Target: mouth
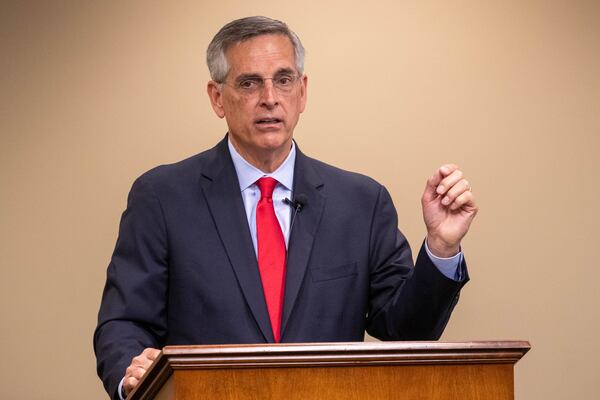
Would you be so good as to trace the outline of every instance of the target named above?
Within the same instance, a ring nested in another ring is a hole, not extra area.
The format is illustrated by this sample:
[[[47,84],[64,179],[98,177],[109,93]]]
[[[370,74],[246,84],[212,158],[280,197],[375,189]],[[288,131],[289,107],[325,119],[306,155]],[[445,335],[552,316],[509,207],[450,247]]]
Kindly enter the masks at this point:
[[[260,126],[264,126],[278,124],[282,122],[282,120],[278,118],[262,118],[255,120],[256,121],[254,122]]]

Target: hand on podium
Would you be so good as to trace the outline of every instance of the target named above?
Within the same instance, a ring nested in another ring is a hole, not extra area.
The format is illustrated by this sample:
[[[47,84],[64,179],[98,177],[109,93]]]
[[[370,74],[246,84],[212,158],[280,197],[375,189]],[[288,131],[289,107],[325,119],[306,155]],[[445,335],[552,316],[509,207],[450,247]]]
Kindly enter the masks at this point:
[[[127,369],[123,382],[123,391],[127,396],[137,385],[142,377],[149,368],[160,353],[160,349],[150,348],[146,348],[141,354],[133,358],[131,363]]]

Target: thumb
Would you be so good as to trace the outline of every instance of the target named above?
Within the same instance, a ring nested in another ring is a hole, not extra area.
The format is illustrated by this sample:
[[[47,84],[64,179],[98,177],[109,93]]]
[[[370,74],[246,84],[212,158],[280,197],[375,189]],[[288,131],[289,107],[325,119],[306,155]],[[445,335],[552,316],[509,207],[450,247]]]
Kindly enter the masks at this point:
[[[436,191],[438,186],[444,177],[439,169],[434,172],[434,174],[428,178],[426,184],[424,192],[422,198],[422,203],[428,203],[434,201],[438,197],[438,193]]]

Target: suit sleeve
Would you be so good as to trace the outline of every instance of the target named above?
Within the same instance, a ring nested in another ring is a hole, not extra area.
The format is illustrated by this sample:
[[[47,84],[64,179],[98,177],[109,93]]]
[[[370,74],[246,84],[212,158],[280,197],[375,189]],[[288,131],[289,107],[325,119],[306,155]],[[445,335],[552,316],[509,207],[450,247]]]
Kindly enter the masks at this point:
[[[464,259],[459,267],[464,278],[460,281],[455,281],[444,276],[432,262],[422,245],[413,267],[412,255],[409,244],[404,236],[397,228],[398,220],[396,211],[389,194],[385,188],[381,187],[373,215],[370,236],[370,299],[367,320],[367,330],[369,334],[382,340],[437,340],[441,335],[458,300],[460,289],[468,280]]]
[[[98,319],[98,323],[94,336],[94,348],[97,360],[97,371],[107,391],[113,399],[119,399],[117,388],[132,358],[148,347],[161,348],[164,342],[167,329],[166,312],[166,304],[168,281],[167,261],[168,257],[166,228],[160,203],[149,182],[142,177],[134,183],[129,195],[127,208],[122,217],[116,246],[107,271],[107,279],[102,298]]]

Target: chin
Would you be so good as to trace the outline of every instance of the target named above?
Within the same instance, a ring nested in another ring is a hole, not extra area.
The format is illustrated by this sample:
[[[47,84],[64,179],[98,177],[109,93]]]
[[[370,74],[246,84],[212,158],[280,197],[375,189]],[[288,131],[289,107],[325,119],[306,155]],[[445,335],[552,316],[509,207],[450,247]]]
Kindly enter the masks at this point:
[[[288,144],[291,144],[291,136],[283,133],[277,133],[273,132],[273,133],[262,134],[259,143],[259,147],[260,147],[266,150],[275,150],[279,149]]]

